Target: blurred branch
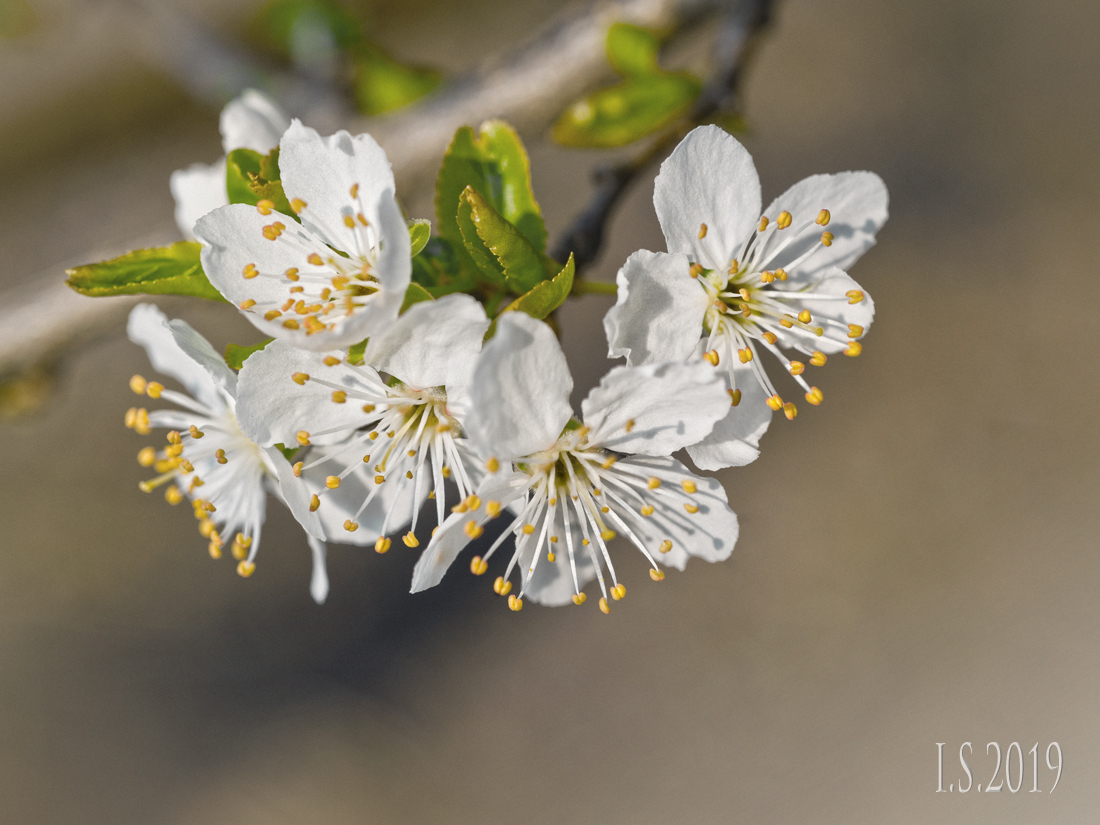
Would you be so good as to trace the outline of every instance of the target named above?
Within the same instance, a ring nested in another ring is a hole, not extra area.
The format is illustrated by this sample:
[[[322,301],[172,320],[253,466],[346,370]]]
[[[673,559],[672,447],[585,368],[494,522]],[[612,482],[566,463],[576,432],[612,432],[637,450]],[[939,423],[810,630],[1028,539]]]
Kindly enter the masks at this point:
[[[557,21],[525,43],[467,76],[457,78],[420,104],[392,116],[372,119],[352,118],[346,105],[329,90],[317,90],[306,81],[266,70],[245,53],[217,39],[165,3],[152,0],[119,0],[141,34],[141,53],[204,100],[221,100],[263,76],[292,112],[302,115],[323,131],[341,126],[357,131],[370,131],[387,151],[402,187],[417,187],[433,179],[440,160],[457,127],[496,117],[508,120],[525,132],[542,132],[569,102],[610,75],[605,51],[606,33],[612,23],[621,21],[674,32],[705,15],[721,10],[735,10],[754,0],[592,0],[566,11]],[[88,299],[73,293],[60,282],[62,266],[58,266],[58,280],[30,291],[0,295],[0,382],[32,371],[68,348],[120,323],[133,301],[126,299]]]
[[[756,37],[769,23],[771,8],[771,0],[752,0],[724,13],[722,27],[715,45],[715,65],[711,76],[688,115],[656,137],[636,155],[615,165],[600,167],[593,175],[596,187],[587,205],[563,234],[551,254],[556,260],[565,260],[572,252],[578,273],[595,260],[602,245],[605,228],[613,209],[632,181],[655,161],[664,158],[691,129],[718,114],[737,114],[740,110],[738,87],[745,66],[751,56]],[[579,279],[574,282],[574,293],[606,291],[594,288],[594,284]]]

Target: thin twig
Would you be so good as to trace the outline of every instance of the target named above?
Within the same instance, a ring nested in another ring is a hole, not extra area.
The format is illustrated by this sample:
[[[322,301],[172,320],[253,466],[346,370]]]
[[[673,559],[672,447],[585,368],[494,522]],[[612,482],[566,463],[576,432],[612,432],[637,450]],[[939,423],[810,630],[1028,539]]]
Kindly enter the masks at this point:
[[[712,75],[688,114],[654,138],[634,156],[618,164],[597,169],[593,176],[596,187],[588,203],[562,235],[552,252],[554,259],[565,260],[572,252],[578,273],[595,261],[602,246],[606,225],[615,206],[630,184],[655,161],[662,158],[693,128],[719,113],[730,114],[739,112],[738,85],[758,35],[770,21],[771,0],[754,0],[737,11],[726,12],[716,45],[716,64]],[[574,283],[574,293],[614,291],[613,285],[607,290],[593,289],[594,284],[579,278]]]

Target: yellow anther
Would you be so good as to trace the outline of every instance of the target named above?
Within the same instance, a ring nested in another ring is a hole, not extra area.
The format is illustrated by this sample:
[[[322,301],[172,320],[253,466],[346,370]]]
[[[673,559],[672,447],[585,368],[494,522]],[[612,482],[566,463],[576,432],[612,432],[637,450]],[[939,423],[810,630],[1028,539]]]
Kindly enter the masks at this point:
[[[200,439],[204,437],[204,433],[198,429],[197,425],[190,425],[189,429],[189,433],[193,439]]]
[[[799,321],[807,325],[812,319],[810,312],[806,309],[802,309],[797,316]]]
[[[821,243],[827,247],[831,246],[834,238],[833,234],[827,231],[822,233],[821,238]]]
[[[452,513],[463,513],[468,512],[469,508],[467,502],[464,500],[459,503],[451,508]]]
[[[508,606],[512,611],[517,612],[521,610],[523,606],[523,600],[514,595],[510,595],[508,599]]]
[[[693,494],[697,492],[697,486],[693,480],[688,479],[684,479],[681,483],[682,488],[685,492],[689,494]]]
[[[761,283],[769,284],[775,282],[775,276],[773,272],[769,271],[762,271],[760,277]]]
[[[556,544],[559,540],[558,536],[551,536],[550,538],[550,542],[554,544]]]
[[[257,211],[262,215],[266,216],[271,214],[274,209],[275,204],[270,199],[260,199],[256,205]]]
[[[661,480],[656,477],[649,477],[647,484],[648,489],[653,490],[659,488],[661,485]]]
[[[625,597],[626,593],[625,585],[618,583],[613,587],[612,587],[610,592],[615,600],[620,600]]]
[[[300,328],[298,321],[294,319],[289,319],[282,322],[282,326],[287,329],[296,330]]]
[[[257,302],[253,299],[247,299],[239,303],[239,308],[242,310],[247,310],[256,305]]]
[[[196,476],[191,479],[189,491],[193,491],[197,487],[201,487],[206,483],[200,478]],[[208,508],[210,512],[214,511],[213,505],[208,504]]]
[[[471,511],[475,511],[480,508],[481,504],[481,500],[479,496],[472,494],[466,498],[466,503]]]
[[[719,363],[719,355],[717,350],[711,350],[704,353],[703,357],[714,366],[717,367]]]
[[[494,518],[498,517],[502,509],[501,504],[496,501],[489,501],[486,505],[486,512],[490,518]]]
[[[273,309],[269,311],[264,314],[264,319],[268,321],[272,321],[282,315],[281,311]]]
[[[786,402],[783,407],[783,411],[788,420],[793,420],[797,414],[797,407],[791,402]]]
[[[601,538],[605,541],[610,541],[614,539],[617,535],[615,531],[608,529],[606,529],[601,532]]]
[[[390,538],[382,536],[378,538],[375,543],[375,551],[380,554],[384,554],[390,549],[392,542]]]
[[[739,261],[736,259],[731,259],[727,272],[731,275],[737,274],[739,267]]]
[[[406,472],[406,478],[411,480],[414,476],[413,477],[413,473],[411,470]]]
[[[315,252],[310,254],[307,258],[307,262],[315,266],[323,266],[323,261],[321,257],[318,253]]]
[[[379,433],[376,431],[372,431],[369,435],[370,440],[377,440],[378,437],[379,439]]]
[[[231,547],[231,553],[234,558],[238,560],[242,560],[246,558],[248,554],[246,548],[235,542]]]
[[[766,230],[769,224],[769,220],[766,216],[762,216],[759,223],[758,227],[758,231],[762,232]]]
[[[215,541],[210,541],[208,545],[208,552],[211,558],[215,560],[222,558],[222,552],[221,545]]]
[[[290,281],[298,281],[298,267],[292,265],[287,271],[283,273],[283,277]],[[301,291],[299,288],[299,292]]]
[[[472,574],[479,576],[484,574],[487,570],[488,566],[487,562],[479,556],[475,556],[471,561],[470,569]]]
[[[500,467],[500,463],[496,457],[491,457],[486,463],[486,469],[491,473],[496,473]]]
[[[183,495],[177,486],[172,485],[165,489],[165,498],[168,503],[169,504],[174,506],[179,504],[183,499]]]
[[[805,370],[805,364],[801,362],[797,361],[791,361],[789,365],[789,370],[792,375],[801,375]]]
[[[471,540],[480,537],[484,532],[483,528],[474,521],[472,520],[466,523],[464,530],[465,533]]]
[[[237,566],[237,571],[238,575],[244,578],[248,578],[255,572],[256,566],[254,562],[246,560],[241,560]]]
[[[572,600],[575,605],[582,605],[586,600],[586,595],[583,593],[577,593],[572,596]]]
[[[636,423],[634,419],[628,419],[624,426],[624,430],[628,433],[634,429]]]
[[[377,474],[374,479],[376,484],[379,485],[383,484],[385,481],[385,476],[381,474]]]
[[[752,361],[753,357],[753,351],[749,348],[738,348],[738,355],[741,363],[748,363]]]
[[[601,512],[605,513],[609,513],[610,511],[609,507],[605,507],[607,506],[601,508]]]
[[[359,190],[359,184],[355,182],[350,188],[349,193],[351,198],[357,198]]]
[[[776,279],[784,282],[788,279],[788,274],[785,269],[779,268],[774,271],[774,275]]]
[[[522,531],[525,535],[530,535],[534,533],[535,529],[534,525],[528,523],[523,526]]]
[[[822,403],[823,399],[823,393],[816,387],[811,387],[811,390],[805,394],[805,397],[808,402],[816,406]]]
[[[226,457],[224,449],[218,449],[215,453],[215,458],[217,462],[222,465],[228,463],[228,458]]]
[[[334,391],[332,394],[332,402],[340,404],[346,403],[347,396],[345,391]]]
[[[346,532],[355,532],[359,527],[358,523],[352,521],[349,519],[344,522],[343,526]]]
[[[852,324],[848,324],[848,334],[850,338],[858,338],[864,334],[864,327],[860,325]]]
[[[684,509],[690,514],[695,514],[699,512],[699,507],[696,505],[688,503],[684,503]]]
[[[194,471],[193,465],[186,459],[180,459],[179,465],[186,473],[190,473]]]
[[[300,477],[304,462],[300,461],[292,464],[292,470],[295,477]]]
[[[701,223],[697,238],[702,239],[706,237],[707,231],[707,226],[705,223]]]
[[[498,576],[493,585],[494,592],[502,596],[507,595],[512,589],[512,582],[503,578],[502,576]]]
[[[602,469],[606,470],[610,468],[617,460],[616,456],[609,455],[602,461],[600,465]]]
[[[138,452],[137,460],[140,466],[145,467],[152,466],[156,459],[156,452],[154,448],[149,445]]]
[[[260,274],[255,264],[253,263],[248,263],[243,267],[242,274],[244,279],[251,279],[256,278]]]
[[[809,361],[810,364],[819,367],[824,366],[827,360],[827,356],[823,353],[819,351],[814,351]]]
[[[335,366],[341,363],[341,359],[337,357],[329,355],[331,356],[327,356],[323,359],[323,363],[327,366]]]
[[[290,202],[291,208],[296,214],[301,212],[308,205],[305,201],[299,198],[293,198]]]
[[[741,403],[741,390],[726,390],[730,395],[730,406],[735,407]]]
[[[848,347],[843,351],[846,356],[855,357],[861,354],[862,350],[862,345],[856,341],[851,341]]]
[[[341,481],[340,476],[331,475],[326,477],[325,484],[328,489],[336,489],[340,487]]]
[[[646,517],[651,516],[655,511],[651,505],[647,504],[641,507],[640,510],[641,515]]]
[[[201,516],[200,515],[200,511],[197,507],[196,512],[196,517],[202,517],[199,526],[199,532],[202,537],[209,539],[215,535],[215,527],[214,522],[205,515],[205,510],[201,510]]]
[[[262,227],[262,234],[264,238],[274,242],[280,235],[282,230],[285,226],[279,222],[278,222]]]
[[[815,221],[818,225],[827,226],[831,219],[830,211],[826,209],[821,209]]]
[[[784,317],[780,319],[780,325],[784,328],[789,329],[793,327],[793,321],[789,315],[784,315]]]
[[[786,229],[792,224],[792,217],[791,213],[787,211],[782,211],[776,220],[777,227],[780,229]]]
[[[689,270],[689,275],[693,278],[697,278],[701,275],[705,268],[700,264],[696,263],[691,266]]]
[[[765,331],[762,335],[762,338],[769,344],[774,345],[777,341],[777,337],[774,333],[769,331]]]
[[[664,580],[665,576],[664,572],[660,570],[652,567],[649,571],[650,578],[655,582],[659,582]]]
[[[777,393],[765,400],[767,404],[772,410],[777,411],[781,409],[783,405],[783,401],[779,395]]]
[[[166,439],[170,444],[175,445],[182,445],[182,438],[179,432],[174,430],[170,430],[166,435]]]
[[[252,543],[252,537],[246,537],[242,532],[238,532],[234,540],[236,544],[238,544],[246,549],[250,548]]]
[[[319,508],[320,500],[316,494],[312,494],[309,508],[310,512],[315,512]]]
[[[395,435],[396,431],[395,430],[391,430],[386,433],[386,434],[388,438],[393,438]]]
[[[586,539],[582,539],[582,545],[585,546],[589,546],[590,543],[588,539],[584,538]]]
[[[610,614],[610,608],[607,601],[605,597],[601,597],[599,604],[599,609],[605,614]]]
[[[351,228],[355,228],[355,221],[353,217],[349,215],[344,215],[343,221],[346,227]]]
[[[747,288],[739,288],[738,293],[742,298],[743,300],[747,301],[751,300],[751,294]]]
[[[658,549],[660,553],[664,554],[669,552],[673,548],[673,543],[669,540],[664,540],[661,544]]]
[[[129,381],[129,387],[135,394],[144,395],[147,384],[146,380],[140,375],[135,374]],[[128,422],[127,427],[131,426]]]

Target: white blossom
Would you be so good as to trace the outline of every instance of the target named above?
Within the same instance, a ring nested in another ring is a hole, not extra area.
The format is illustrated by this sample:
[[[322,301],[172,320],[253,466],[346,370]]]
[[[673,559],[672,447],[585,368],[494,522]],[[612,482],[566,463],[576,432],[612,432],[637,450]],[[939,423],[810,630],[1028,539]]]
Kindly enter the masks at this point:
[[[290,124],[289,117],[267,96],[253,89],[248,89],[226,105],[221,114],[220,121],[223,149],[226,155],[238,148],[250,149],[265,155],[279,145],[280,137]],[[183,170],[178,170],[171,175],[170,188],[175,201],[175,219],[182,234],[188,239],[194,239],[193,225],[205,214],[229,203],[227,188],[227,160],[225,156],[212,165],[196,163]]]
[[[803,377],[808,366],[821,367],[830,354],[858,355],[875,310],[869,295],[844,271],[875,243],[875,234],[887,218],[887,191],[881,179],[870,171],[811,176],[792,186],[761,212],[760,182],[750,156],[741,144],[715,125],[695,128],[665,161],[655,183],[654,202],[669,252],[633,254],[618,274],[618,301],[604,319],[611,357],[625,356],[629,365],[703,357],[726,375],[733,406],[707,439],[687,449],[696,464],[705,470],[748,463],[758,455],[757,447],[774,409],[793,419],[798,412],[794,402],[785,402],[760,363],[761,348],[775,356],[814,406],[821,403],[824,394]],[[783,350],[794,350],[805,358],[789,358]]]
[[[140,304],[131,313],[128,325],[129,339],[144,347],[155,370],[178,381],[187,392],[176,391],[136,374],[129,383],[133,392],[176,405],[176,409],[131,408],[126,415],[126,425],[145,436],[154,428],[168,428],[167,444],[159,451],[148,445],[137,456],[142,466],[153,467],[159,475],[139,485],[146,493],[165,485],[165,500],[174,505],[189,497],[212,558],[221,558],[225,543],[232,541],[231,552],[238,561],[237,573],[248,578],[255,570],[268,494],[280,495],[277,478],[278,466],[287,462],[275,450],[263,449],[242,433],[236,417],[237,376],[202,336],[182,320],[169,321],[153,304]],[[324,602],[328,589],[323,542],[308,536],[314,566],[310,592],[318,602]]]
[[[411,276],[411,253],[409,231],[396,200],[392,170],[383,150],[369,135],[352,136],[343,130],[325,139],[295,119],[280,140],[280,170],[282,187],[300,221],[273,211],[272,202],[262,201],[254,207],[243,204],[226,205],[206,215],[195,225],[195,234],[203,243],[202,266],[214,287],[239,308],[256,327],[299,348],[322,352],[349,346],[381,331],[397,317]]]
[[[508,596],[513,611],[522,608],[524,595],[544,604],[584,603],[583,586],[594,577],[600,581],[602,611],[609,612],[608,598],[621,599],[626,589],[618,580],[607,543],[621,533],[651,564],[650,576],[657,582],[665,577],[656,559],[682,570],[691,555],[715,562],[729,557],[738,533],[737,520],[718,481],[693,475],[669,454],[704,437],[730,405],[720,378],[705,363],[614,367],[582,403],[582,419],[575,419],[568,400],[573,382],[560,347],[548,326],[518,311],[500,317],[495,336],[485,347],[472,376],[467,431],[491,471],[472,495],[463,500],[434,536],[415,567],[412,592],[436,585],[464,547],[483,533],[484,525],[514,503],[517,515],[483,555],[472,559],[471,572],[483,575],[493,554],[511,536],[516,542],[506,572],[494,583],[495,592]],[[520,593],[511,595],[511,574],[520,569]]]
[[[283,491],[293,512],[311,536],[357,544],[374,544],[379,553],[390,549],[390,534],[410,526],[402,541],[411,548],[420,545],[415,534],[419,509],[428,497],[434,498],[440,523],[446,514],[445,480],[455,483],[461,500],[471,494],[482,474],[462,432],[469,377],[489,322],[480,303],[468,295],[454,295],[414,305],[381,334],[370,339],[363,365],[350,364],[344,352],[313,353],[277,341],[248,359],[241,373],[241,427],[261,445],[280,443],[303,448],[292,469],[283,471]]]

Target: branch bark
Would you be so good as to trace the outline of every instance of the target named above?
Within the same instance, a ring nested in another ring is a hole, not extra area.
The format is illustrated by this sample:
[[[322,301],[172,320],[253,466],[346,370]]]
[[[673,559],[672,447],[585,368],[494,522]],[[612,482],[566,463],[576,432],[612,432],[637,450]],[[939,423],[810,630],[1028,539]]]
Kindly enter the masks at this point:
[[[528,134],[542,132],[568,103],[611,74],[605,55],[606,31],[613,22],[624,21],[647,27],[675,30],[705,14],[742,7],[747,0],[593,0],[569,11],[535,37],[469,75],[456,80],[409,110],[380,119],[347,118],[347,110],[330,95],[313,96],[309,105],[300,102],[311,95],[286,77],[274,77],[274,86],[288,96],[289,107],[321,128],[342,126],[357,131],[370,131],[387,151],[402,188],[420,187],[433,179],[443,153],[457,127],[496,117],[506,119]],[[29,289],[0,296],[0,382],[34,370],[60,357],[68,348],[119,324],[134,300],[125,298],[88,299],[72,292],[61,282],[61,265],[56,279]],[[168,73],[181,79],[195,96],[231,95],[240,90],[223,85],[226,78],[237,84],[258,76],[257,67],[247,62],[247,56],[181,20],[146,0],[128,8],[150,27],[142,32],[143,53],[150,59],[159,59]],[[189,73],[184,50],[174,44],[191,43],[191,53],[206,55],[221,68],[217,76],[209,72]]]

